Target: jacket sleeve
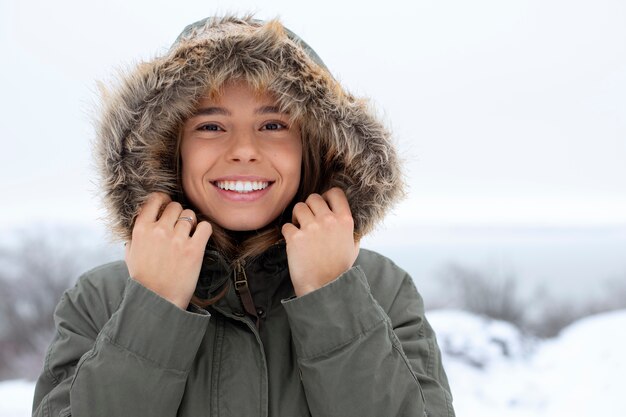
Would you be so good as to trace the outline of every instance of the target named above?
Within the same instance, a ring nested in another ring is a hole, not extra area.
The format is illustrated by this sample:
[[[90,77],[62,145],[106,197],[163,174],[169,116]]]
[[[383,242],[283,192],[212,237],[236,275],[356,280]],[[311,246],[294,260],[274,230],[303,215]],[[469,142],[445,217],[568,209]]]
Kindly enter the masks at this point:
[[[287,312],[308,403],[313,416],[369,416],[454,417],[452,399],[434,333],[424,315],[423,304],[410,276],[383,257],[387,261],[369,271],[380,275],[369,279],[376,284],[376,298],[362,267],[356,266],[325,286],[302,297],[284,301]]]
[[[183,393],[188,373],[207,326],[208,313],[198,314],[182,310],[127,276],[120,284],[119,272],[108,268],[101,268],[83,276],[75,288],[65,293],[55,311],[56,334],[46,354],[43,371],[36,384],[33,407],[33,416],[73,416],[80,417],[149,415],[159,417],[175,417]],[[118,280],[117,291],[106,291]]]

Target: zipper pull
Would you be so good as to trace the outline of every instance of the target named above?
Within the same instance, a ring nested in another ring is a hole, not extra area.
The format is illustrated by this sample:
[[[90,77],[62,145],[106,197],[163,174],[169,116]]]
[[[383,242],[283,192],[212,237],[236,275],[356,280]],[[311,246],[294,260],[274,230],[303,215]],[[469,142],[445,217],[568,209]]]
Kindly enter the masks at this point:
[[[248,284],[247,277],[245,273],[245,270],[239,260],[235,263],[234,274],[234,282],[235,288],[238,293],[241,291],[248,291]]]
[[[250,292],[247,277],[243,265],[243,261],[238,261],[235,263],[234,274],[234,282],[235,290],[245,311],[255,319],[255,324],[258,331],[260,327],[260,320]]]

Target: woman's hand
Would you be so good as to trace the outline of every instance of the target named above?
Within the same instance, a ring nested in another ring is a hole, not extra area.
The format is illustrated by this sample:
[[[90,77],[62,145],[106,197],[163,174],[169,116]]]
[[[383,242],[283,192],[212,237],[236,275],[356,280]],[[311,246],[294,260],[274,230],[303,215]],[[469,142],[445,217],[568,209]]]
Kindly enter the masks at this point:
[[[192,230],[197,220],[193,210],[183,210],[182,206],[163,193],[152,193],[139,212],[132,233],[132,239],[126,246],[126,262],[132,278],[182,309],[187,308],[197,284],[206,244],[212,232],[212,227],[208,222],[202,221]],[[179,220],[180,217],[187,217],[193,220]]]
[[[359,252],[359,243],[354,241],[354,223],[345,193],[340,188],[332,188],[322,195],[316,194],[310,195],[305,202],[296,203],[293,210],[293,223],[283,225],[282,232],[286,240],[289,269],[296,296],[302,296],[323,286],[351,268]]]

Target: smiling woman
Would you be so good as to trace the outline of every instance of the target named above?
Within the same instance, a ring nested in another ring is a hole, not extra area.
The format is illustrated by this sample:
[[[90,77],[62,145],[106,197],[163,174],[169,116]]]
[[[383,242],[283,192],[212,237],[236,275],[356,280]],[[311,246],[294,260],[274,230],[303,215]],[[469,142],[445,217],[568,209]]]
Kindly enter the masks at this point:
[[[299,187],[302,155],[302,146],[299,125],[291,122],[287,114],[280,112],[272,96],[268,94],[256,94],[246,83],[230,83],[223,88],[217,101],[203,96],[194,115],[185,122],[180,146],[182,185],[188,199],[198,211],[224,228],[235,231],[258,230],[278,218],[292,201]]]
[[[34,397],[34,416],[305,416],[454,416],[450,392],[434,333],[424,315],[423,303],[409,275],[384,256],[360,248],[360,238],[371,231],[403,193],[401,167],[389,134],[365,101],[344,90],[310,47],[279,22],[231,17],[205,19],[187,27],[166,55],[141,64],[106,95],[98,132],[98,151],[104,199],[110,214],[110,229],[127,243],[125,261],[107,264],[88,272],[63,297],[56,310],[57,334],[49,349]]]

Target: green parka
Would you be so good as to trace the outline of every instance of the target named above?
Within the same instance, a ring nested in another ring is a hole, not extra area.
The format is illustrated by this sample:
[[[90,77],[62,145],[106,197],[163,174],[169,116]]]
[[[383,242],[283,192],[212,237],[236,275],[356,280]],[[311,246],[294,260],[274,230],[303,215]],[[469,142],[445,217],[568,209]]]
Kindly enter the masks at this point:
[[[277,243],[259,256],[230,264],[208,247],[195,294],[208,299],[227,287],[226,296],[204,310],[191,303],[185,312],[131,278],[123,261],[107,264],[86,273],[63,296],[55,312],[56,335],[49,348],[35,392],[32,416],[149,416],[153,417],[198,416],[341,416],[454,416],[451,397],[434,333],[424,317],[423,303],[410,276],[382,255],[362,249],[353,267],[325,286],[302,297],[294,297],[284,243]],[[355,235],[367,234],[403,192],[399,163],[388,133],[365,102],[342,89],[310,47],[276,21],[265,23],[249,18],[206,19],[188,27],[165,55],[138,65],[113,91],[105,92],[99,125],[97,147],[105,203],[109,211],[111,229],[120,239],[129,240],[137,211],[151,191],[164,191],[187,207],[176,173],[178,127],[192,112],[199,97],[209,89],[233,77],[261,83],[276,96],[281,109],[301,121],[302,140],[314,142],[324,164],[318,186],[321,192],[337,185],[346,192],[355,223]],[[240,301],[241,285],[249,289],[258,323]]]
[[[185,312],[130,278],[123,262],[108,264],[88,272],[63,297],[55,313],[57,334],[46,356],[45,368],[36,386],[34,416],[149,416],[153,417],[300,416],[374,417],[387,416],[453,416],[450,393],[434,334],[424,316],[423,304],[410,276],[384,257],[363,249],[353,268],[326,286],[302,297],[294,298],[283,246],[278,246],[244,268],[260,318],[259,331],[251,317],[246,316],[233,288],[217,304],[204,310],[192,306]],[[225,270],[210,272],[235,277],[235,273]]]

